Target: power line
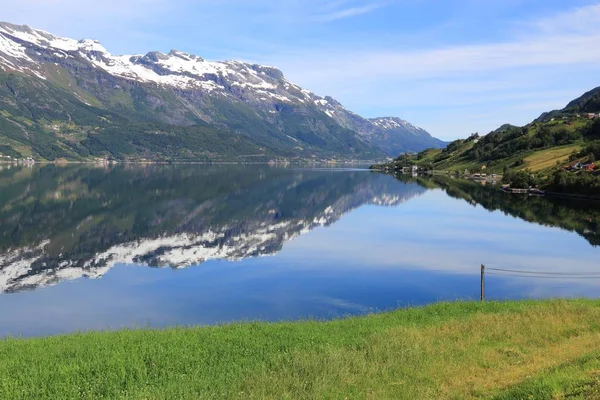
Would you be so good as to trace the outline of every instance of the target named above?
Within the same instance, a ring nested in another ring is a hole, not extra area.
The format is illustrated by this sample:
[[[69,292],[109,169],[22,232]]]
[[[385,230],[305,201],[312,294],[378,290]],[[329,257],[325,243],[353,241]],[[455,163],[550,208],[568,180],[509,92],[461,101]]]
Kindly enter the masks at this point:
[[[571,273],[553,272],[536,271],[516,270],[506,269],[490,268],[486,267],[485,270],[488,271],[494,271],[514,273],[521,274],[546,275],[559,276],[589,276],[600,277],[600,272],[597,273],[593,272],[569,272]]]
[[[572,279],[600,279],[600,276],[583,276],[579,275],[575,276],[560,276],[536,275],[516,274],[512,274],[492,273],[487,274],[490,275],[496,276],[517,277],[531,278],[540,279],[565,279],[563,280]]]

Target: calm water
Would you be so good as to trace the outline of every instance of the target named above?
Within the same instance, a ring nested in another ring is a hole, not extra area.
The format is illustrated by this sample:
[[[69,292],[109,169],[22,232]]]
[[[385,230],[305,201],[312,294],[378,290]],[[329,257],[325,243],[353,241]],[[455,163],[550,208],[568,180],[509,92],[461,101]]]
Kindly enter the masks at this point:
[[[3,168],[0,172],[0,336],[46,335],[81,330],[128,327],[209,324],[240,320],[289,320],[312,317],[330,318],[445,300],[479,298],[480,263],[495,268],[556,273],[574,272],[600,275],[600,234],[600,205],[593,203],[553,202],[543,199],[510,196],[489,188],[448,180],[406,180],[362,170],[185,166]],[[575,279],[548,275],[542,278],[490,274],[486,282],[488,299],[600,296],[600,278]]]

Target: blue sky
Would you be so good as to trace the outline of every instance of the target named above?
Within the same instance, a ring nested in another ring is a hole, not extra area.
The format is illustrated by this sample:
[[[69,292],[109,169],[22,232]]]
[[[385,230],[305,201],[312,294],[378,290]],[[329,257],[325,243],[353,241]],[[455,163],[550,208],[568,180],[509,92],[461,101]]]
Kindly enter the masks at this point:
[[[135,54],[155,50],[167,51],[173,48],[200,55],[210,60],[237,59],[276,66],[283,70],[287,78],[321,95],[331,95],[352,110],[368,117],[398,115],[444,139],[463,137],[472,132],[486,133],[504,123],[525,124],[546,110],[563,107],[567,102],[588,90],[600,85],[600,1],[552,0],[277,0],[102,0],[0,0],[1,20],[31,25],[62,36],[99,39],[112,54]]]

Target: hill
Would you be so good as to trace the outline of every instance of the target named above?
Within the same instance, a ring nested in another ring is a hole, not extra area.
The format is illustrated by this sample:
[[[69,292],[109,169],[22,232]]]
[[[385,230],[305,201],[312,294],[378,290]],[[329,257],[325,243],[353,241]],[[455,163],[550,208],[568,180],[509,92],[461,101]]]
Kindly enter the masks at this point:
[[[55,160],[61,158],[72,160],[96,158],[171,160],[199,160],[242,159],[263,161],[277,157],[292,159],[381,159],[392,152],[420,150],[444,145],[425,131],[399,119],[397,125],[386,127],[353,113],[332,98],[319,96],[287,80],[282,72],[272,67],[234,61],[214,62],[189,53],[173,50],[166,54],[154,51],[141,55],[114,56],[97,41],[63,38],[26,26],[0,23],[0,135],[1,151],[5,156]]]
[[[600,195],[600,179],[595,162],[600,156],[600,106],[597,102],[600,94],[599,87],[570,102],[564,109],[550,112],[522,127],[506,125],[481,137],[477,134],[451,142],[445,149],[430,149],[411,155],[402,155],[389,164],[376,167],[388,170],[397,170],[410,165],[417,165],[426,170],[442,170],[460,173],[467,172],[476,172],[504,174],[504,181],[515,187],[524,187],[535,186],[554,191],[596,195]]]
[[[562,110],[555,110],[541,115],[536,121],[546,121],[556,117],[577,113],[598,113],[600,110],[600,86],[587,92],[578,98],[572,101]]]

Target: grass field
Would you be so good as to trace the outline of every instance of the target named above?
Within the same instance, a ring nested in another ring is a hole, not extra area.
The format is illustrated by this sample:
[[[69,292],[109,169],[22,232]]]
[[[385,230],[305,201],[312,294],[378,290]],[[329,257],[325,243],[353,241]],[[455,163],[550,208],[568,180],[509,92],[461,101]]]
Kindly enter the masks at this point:
[[[555,167],[557,162],[561,163],[565,163],[573,152],[577,152],[581,150],[582,146],[580,145],[569,145],[565,146],[555,147],[535,152],[524,159],[525,164],[522,167],[522,169],[528,169],[535,172],[541,170],[553,167]]]
[[[600,301],[583,300],[537,302],[473,303],[442,303],[426,307],[328,322],[254,323],[205,328],[178,328],[162,330],[142,330],[79,334],[37,339],[9,339],[0,341],[0,398],[5,399],[253,399],[565,399],[600,399]]]

